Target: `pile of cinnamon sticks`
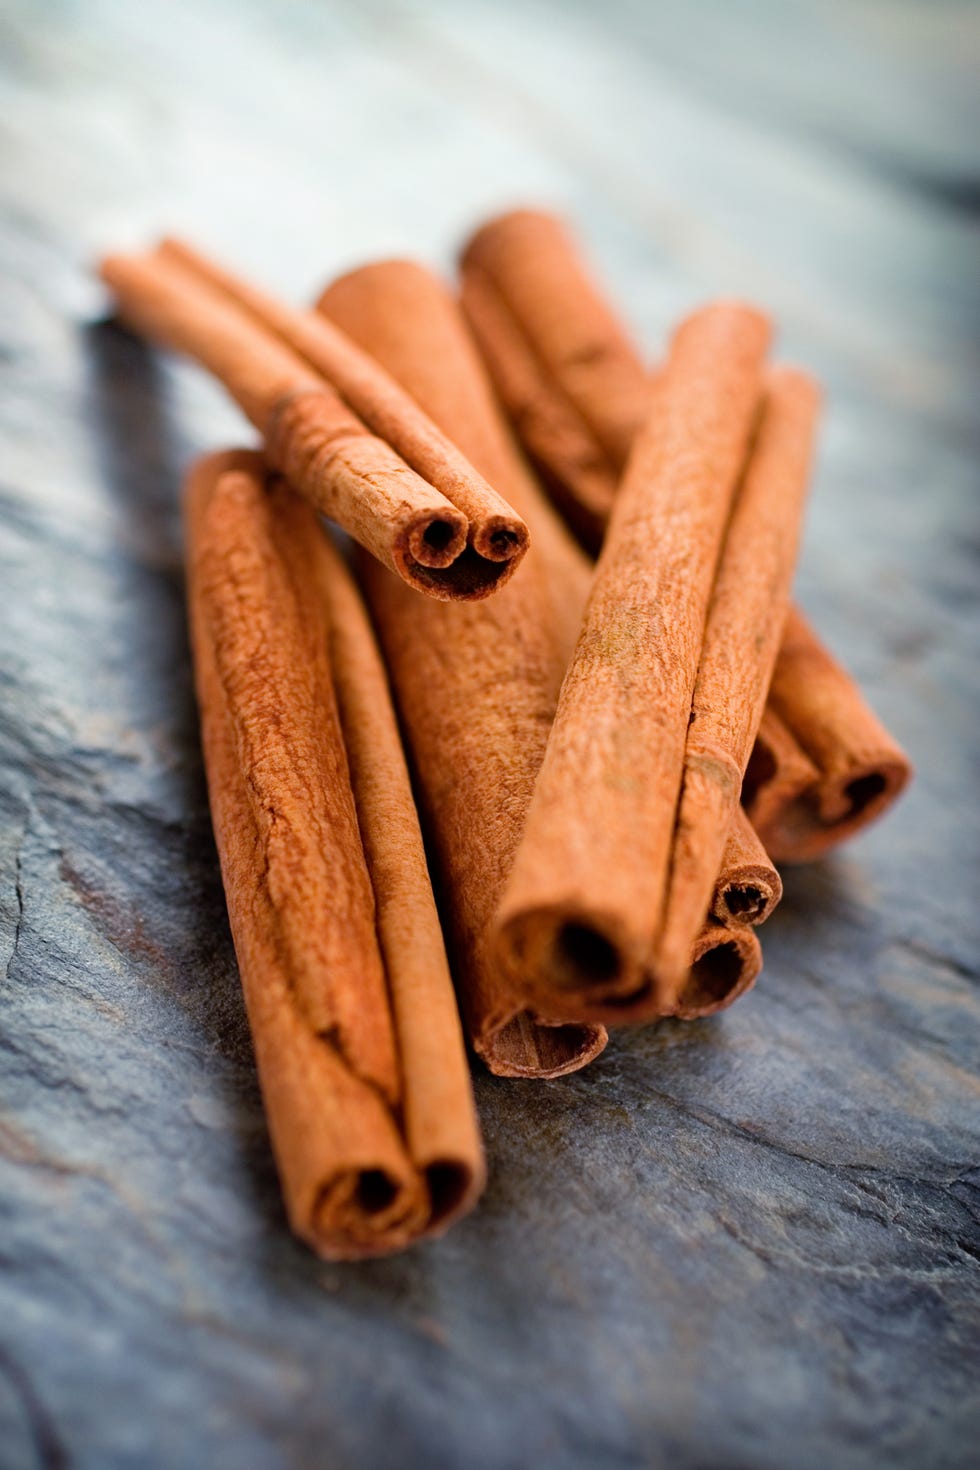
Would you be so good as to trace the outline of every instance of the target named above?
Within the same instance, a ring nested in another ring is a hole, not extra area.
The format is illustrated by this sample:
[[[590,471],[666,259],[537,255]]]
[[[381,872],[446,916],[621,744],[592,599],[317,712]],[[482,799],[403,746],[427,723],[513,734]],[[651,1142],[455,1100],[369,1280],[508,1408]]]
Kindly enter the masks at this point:
[[[710,303],[679,324],[657,364],[647,365],[592,279],[560,220],[521,210],[485,224],[462,251],[459,293],[404,260],[366,266],[332,283],[312,310],[293,310],[174,240],[101,266],[124,323],[214,372],[260,433],[262,449],[215,453],[191,468],[185,494],[192,645],[213,821],[272,1142],[292,1227],[326,1258],[380,1255],[443,1229],[479,1197],[485,1172],[464,1041],[501,1077],[549,1078],[581,1068],[604,1048],[610,1024],[711,1015],[751,987],[762,965],[757,930],[782,896],[776,862],[815,858],[883,813],[910,778],[909,762],[790,599],[819,405],[807,374],[769,361],[771,323],[746,303]],[[341,554],[321,516],[350,534],[352,555]]]

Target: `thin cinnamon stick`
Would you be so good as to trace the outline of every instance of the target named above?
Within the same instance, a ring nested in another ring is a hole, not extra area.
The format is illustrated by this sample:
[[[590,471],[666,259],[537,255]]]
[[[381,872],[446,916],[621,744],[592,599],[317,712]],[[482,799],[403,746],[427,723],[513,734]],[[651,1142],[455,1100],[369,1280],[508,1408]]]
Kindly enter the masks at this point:
[[[159,254],[151,257],[110,256],[102,263],[101,274],[116,296],[123,319],[136,330],[198,360],[216,376],[264,436],[269,460],[315,505],[412,586],[437,599],[477,599],[488,595],[511,575],[527,546],[527,528],[494,493],[463,473],[458,455],[443,479],[455,502],[407,465],[386,441],[370,433],[329,384],[234,298],[175,258]]]
[[[777,870],[744,809],[738,805],[729,829],[720,871],[714,886],[710,912],[715,921],[732,926],[749,925],[757,927],[767,920],[782,898],[783,886]]]
[[[638,432],[647,412],[650,373],[606,301],[562,222],[545,212],[521,210],[495,218],[477,232],[462,254],[463,302],[495,384],[526,449],[583,544],[598,548],[633,434]],[[820,854],[882,815],[907,783],[912,769],[906,756],[870,712],[857,686],[809,631],[808,639],[786,642],[779,655],[785,719],[775,725],[768,714],[747,778],[746,805],[775,859],[797,862]],[[820,648],[819,665],[834,669],[832,697],[818,709],[802,693]],[[812,764],[818,747],[826,766]],[[851,727],[864,731],[856,741]]]
[[[475,1049],[498,1075],[554,1077],[582,1066],[606,1045],[604,1028],[586,1023],[544,1025],[491,953],[489,927],[508,874],[553,714],[572,635],[560,587],[578,578],[583,600],[589,569],[534,483],[509,436],[456,306],[441,285],[420,266],[394,261],[363,268],[333,283],[322,295],[318,308],[381,362],[489,480],[500,487],[530,525],[535,547],[520,576],[488,603],[449,609],[411,597],[400,583],[368,558],[360,561],[362,579],[389,669],[418,784],[463,1014]]]
[[[710,907],[724,839],[738,805],[743,776],[762,716],[787,613],[800,536],[818,405],[817,387],[804,373],[785,367],[770,371],[759,423],[730,518],[709,605],[687,733],[683,778],[663,920],[654,943],[652,965],[658,973],[677,976]]]
[[[540,1010],[633,1021],[668,1004],[686,975],[688,957],[669,956],[672,969],[650,967],[666,894],[687,732],[707,610],[729,510],[755,422],[770,327],[763,316],[745,305],[719,304],[696,312],[676,332],[665,370],[656,385],[651,416],[634,446],[600,557],[580,639],[564,683],[524,834],[498,916],[498,952],[509,969],[522,975]]]
[[[482,1181],[482,1164],[458,1026],[454,1035],[452,990],[430,900],[426,908],[418,834],[412,840],[407,775],[395,759],[393,711],[380,700],[376,669],[311,508],[280,484],[268,486],[259,456],[239,452],[207,457],[192,469],[186,495],[189,609],[206,766],[217,845],[272,1140],[292,1228],[323,1255],[337,1259],[379,1254],[400,1248],[470,1204]],[[353,731],[359,802],[356,810],[330,668],[328,629],[341,673],[347,729]],[[359,816],[373,857],[383,955],[376,934],[374,890],[362,847]],[[385,821],[396,840],[379,857],[376,837]],[[418,945],[418,960],[400,947],[403,931]],[[408,998],[416,1006],[415,1030],[404,1026]],[[434,1109],[451,1114],[429,1133]],[[432,1023],[417,1052],[423,1016]],[[435,1061],[439,1057],[437,1083],[424,1074]],[[393,1027],[385,970],[396,1010]],[[404,1109],[408,1142],[398,1122]]]
[[[599,549],[620,478],[592,429],[556,383],[493,277],[482,267],[475,240],[464,257],[461,273],[461,301],[497,390],[526,452],[561,512],[585,547]],[[581,358],[588,361],[588,349],[581,350]]]
[[[789,615],[770,690],[770,705],[820,773],[817,783],[796,800],[778,809],[765,822],[766,841],[784,861],[805,861],[815,859],[877,818],[899,795],[913,774],[909,760],[864,700],[853,680],[825,648],[801,613],[795,608]]]
[[[663,1013],[684,1020],[701,1019],[728,1007],[753,986],[762,968],[762,951],[754,929],[745,925],[727,924],[709,919],[702,928],[694,947],[691,965],[683,985]]]

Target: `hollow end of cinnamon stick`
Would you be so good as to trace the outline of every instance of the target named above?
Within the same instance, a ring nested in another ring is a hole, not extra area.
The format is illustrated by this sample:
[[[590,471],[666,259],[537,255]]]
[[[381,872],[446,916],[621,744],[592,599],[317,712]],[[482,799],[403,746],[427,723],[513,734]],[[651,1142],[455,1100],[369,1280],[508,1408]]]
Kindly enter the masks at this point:
[[[706,1017],[726,1008],[753,986],[762,968],[762,950],[754,930],[746,925],[735,927],[708,921],[695,946],[688,975],[670,1011],[677,1019],[690,1020]]]
[[[452,566],[467,547],[467,527],[464,516],[449,513],[434,517],[428,512],[410,522],[395,549],[396,561],[402,558],[407,569],[413,564],[431,571],[441,570]]]
[[[635,954],[615,915],[578,912],[560,904],[519,910],[506,918],[497,931],[497,952],[507,973],[519,978],[520,987],[542,1016],[560,1021],[619,1024],[641,1018],[657,1007],[656,985],[641,956]]]
[[[722,923],[743,924],[755,927],[766,921],[782,897],[782,881],[777,878],[776,884],[772,882],[772,870],[761,869],[757,872],[740,872],[718,888],[712,910],[712,916]]]
[[[529,545],[529,536],[527,528],[522,522],[495,515],[475,526],[472,537],[473,549],[481,556],[492,562],[507,562],[522,557]]]
[[[816,860],[881,817],[901,793],[911,778],[911,768],[908,762],[884,754],[878,761],[872,760],[833,777],[824,775],[816,783],[774,811],[760,828],[759,834],[775,861],[798,863]]]
[[[424,1219],[424,1206],[418,1190],[411,1182],[400,1179],[381,1166],[343,1171],[321,1185],[308,1219],[295,1219],[293,1228],[327,1260],[355,1260],[387,1255],[406,1246],[416,1239]]]
[[[577,1071],[590,1062],[603,1051],[608,1041],[608,1033],[602,1024],[569,1021],[553,1023],[544,1020],[530,1011],[522,1010],[496,1029],[474,1038],[474,1048],[493,1075],[512,1078],[551,1079]]]

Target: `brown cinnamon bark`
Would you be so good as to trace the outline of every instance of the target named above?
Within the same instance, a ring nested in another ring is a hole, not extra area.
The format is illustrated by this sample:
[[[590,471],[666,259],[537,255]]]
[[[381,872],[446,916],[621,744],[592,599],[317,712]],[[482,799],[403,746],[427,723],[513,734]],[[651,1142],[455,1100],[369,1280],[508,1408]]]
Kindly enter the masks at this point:
[[[764,316],[744,305],[720,304],[696,312],[676,332],[666,367],[656,385],[651,416],[634,446],[600,557],[579,643],[567,674],[521,843],[498,915],[498,952],[512,973],[521,973],[541,1012],[633,1021],[670,1007],[686,975],[689,956],[653,954],[664,909],[688,727],[707,611],[729,511],[756,419],[769,326]]]
[[[691,708],[668,889],[661,926],[655,940],[652,963],[656,973],[678,974],[710,907],[725,834],[738,807],[743,776],[764,709],[789,604],[810,469],[818,403],[817,386],[804,374],[791,368],[775,368],[768,376],[761,416],[730,519],[710,601]]]
[[[877,818],[899,795],[913,774],[910,761],[863,699],[853,680],[829,653],[800,612],[794,608],[789,615],[770,690],[770,706],[820,772],[819,781],[794,802],[776,811],[765,823],[766,840],[774,854],[789,862],[815,859]]]
[[[527,545],[527,528],[487,486],[481,495],[475,476],[469,485],[457,461],[443,481],[461,503],[455,503],[406,464],[386,441],[371,434],[319,374],[230,296],[175,259],[159,254],[151,257],[108,257],[100,273],[115,293],[123,319],[136,330],[194,358],[216,375],[265,438],[269,460],[315,505],[412,586],[437,599],[475,599],[487,596],[511,576]]]
[[[456,306],[442,286],[421,267],[396,260],[358,270],[327,288],[319,308],[384,365],[481,472],[504,492],[530,525],[535,547],[519,577],[487,604],[449,608],[411,597],[400,583],[368,558],[361,561],[363,582],[386,657],[415,770],[463,1013],[474,1047],[493,1071],[503,1076],[552,1077],[584,1065],[605,1046],[605,1030],[592,1024],[543,1024],[490,952],[490,924],[508,874],[549,729],[572,636],[563,588],[578,577],[583,600],[589,568],[530,477],[505,426]]]
[[[396,767],[391,706],[374,703],[377,670],[349,670],[368,650],[311,508],[281,484],[267,486],[260,457],[239,451],[201,460],[190,474],[185,501],[190,619],[208,784],[224,884],[271,1135],[291,1224],[320,1254],[339,1260],[399,1249],[471,1203],[482,1182],[482,1162],[446,963],[433,910],[426,908],[418,833],[412,841],[407,774]],[[360,816],[372,852],[384,957],[378,943],[372,876],[366,864],[331,674],[327,635],[331,629],[356,758]],[[403,844],[377,852],[377,835],[385,821]],[[419,964],[399,947],[402,932],[419,945]],[[436,1107],[453,1116],[427,1132]],[[426,1077],[437,1041],[438,1083]],[[404,1025],[407,998],[416,1008],[414,1029]],[[416,1052],[426,1015],[433,1029]],[[396,1007],[393,1024],[384,964]],[[407,1143],[398,1120],[405,1110]]]
[[[584,264],[568,231],[553,215],[525,209],[493,219],[472,238],[462,257],[463,301],[496,387],[528,453],[584,545],[598,548],[630,444],[647,414],[649,373]],[[748,772],[746,805],[775,859],[797,862],[820,854],[882,815],[910,778],[909,760],[870,712],[856,684],[810,633],[808,640],[786,641],[776,662],[785,691],[784,719],[774,723],[769,712]],[[819,710],[802,693],[818,647],[821,667],[834,667],[833,695]],[[865,731],[859,740],[852,738],[851,726]]]

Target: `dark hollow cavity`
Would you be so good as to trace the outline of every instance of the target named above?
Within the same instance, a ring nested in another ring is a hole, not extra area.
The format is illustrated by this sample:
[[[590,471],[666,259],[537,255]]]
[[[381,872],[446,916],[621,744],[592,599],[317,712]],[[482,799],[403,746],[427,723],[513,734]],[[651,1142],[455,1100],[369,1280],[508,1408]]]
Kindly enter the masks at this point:
[[[765,897],[759,888],[749,885],[744,886],[733,886],[725,890],[724,895],[725,906],[734,917],[748,916],[753,917],[760,914],[765,904]]]
[[[423,542],[433,551],[440,552],[446,549],[453,539],[455,532],[454,527],[448,522],[436,520],[428,525],[423,534]]]
[[[445,1162],[429,1165],[426,1171],[426,1179],[430,1197],[432,1223],[440,1220],[453,1213],[459,1205],[470,1183],[470,1171],[458,1164]]]
[[[878,772],[874,772],[849,782],[845,789],[845,793],[851,805],[851,814],[854,815],[862,811],[873,801],[886,791],[887,785],[886,778]]]
[[[553,954],[557,979],[562,986],[572,989],[585,988],[607,983],[615,979],[620,971],[620,960],[615,946],[604,936],[588,925],[569,922],[560,927],[554,939]]]
[[[391,1205],[397,1195],[397,1186],[383,1170],[369,1169],[361,1172],[358,1178],[356,1198],[358,1205],[366,1215],[375,1215],[381,1213]]]
[[[682,1010],[699,1008],[716,1004],[724,1000],[738,983],[742,972],[742,960],[737,946],[732,942],[727,942],[708,951],[692,965],[688,978],[679,1000],[679,1006]]]

